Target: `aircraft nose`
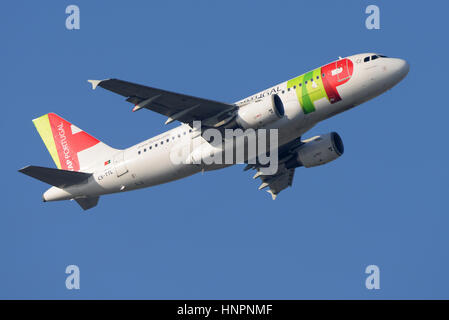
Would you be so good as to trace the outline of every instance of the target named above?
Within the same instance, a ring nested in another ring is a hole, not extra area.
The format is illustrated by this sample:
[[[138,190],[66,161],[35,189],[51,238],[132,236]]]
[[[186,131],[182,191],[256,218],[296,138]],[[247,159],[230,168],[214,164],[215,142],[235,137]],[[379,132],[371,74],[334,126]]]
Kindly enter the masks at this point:
[[[398,59],[394,59],[394,65],[395,73],[402,79],[407,75],[410,69],[410,67],[407,61],[406,60],[397,58]]]

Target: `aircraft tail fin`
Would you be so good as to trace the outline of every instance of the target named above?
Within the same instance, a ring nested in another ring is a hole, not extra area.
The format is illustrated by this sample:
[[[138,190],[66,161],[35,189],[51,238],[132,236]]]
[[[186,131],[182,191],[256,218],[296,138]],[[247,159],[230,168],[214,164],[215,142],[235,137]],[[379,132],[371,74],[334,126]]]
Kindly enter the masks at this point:
[[[49,113],[33,120],[35,126],[46,146],[58,169],[73,171],[80,171],[85,170],[99,160],[97,156],[116,153],[118,151],[110,147],[69,122],[56,114]]]
[[[82,172],[75,172],[73,171],[56,169],[37,166],[26,166],[18,171],[22,173],[41,181],[62,189],[70,186],[86,182],[93,174]]]

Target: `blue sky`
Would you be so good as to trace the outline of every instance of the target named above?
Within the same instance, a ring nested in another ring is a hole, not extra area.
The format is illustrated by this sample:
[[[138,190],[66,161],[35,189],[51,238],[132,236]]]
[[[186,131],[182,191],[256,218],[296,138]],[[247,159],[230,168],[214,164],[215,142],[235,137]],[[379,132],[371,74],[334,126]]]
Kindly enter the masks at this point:
[[[354,1],[336,1],[160,1],[78,1],[68,2],[4,1],[0,13],[0,84],[3,104],[0,128],[3,139],[0,229],[0,298],[24,298],[91,299],[95,298],[178,299],[346,299],[449,298],[448,170],[447,123],[449,112],[445,101],[448,48],[443,29],[449,7],[446,1]],[[123,148],[166,130],[164,116],[144,110],[134,114],[123,98],[103,90],[92,91],[86,79],[117,78],[225,102],[233,102],[343,56],[372,51],[406,59],[412,67],[408,77],[388,93],[318,125],[308,135],[337,131],[345,142],[345,155],[324,167],[297,170],[293,187],[281,193],[276,201],[256,187],[260,184],[241,165],[134,192],[102,197],[98,207],[84,213],[75,202],[41,203],[41,195],[48,186],[16,172],[25,165],[55,166],[30,120],[53,111],[115,148]],[[81,30],[70,31],[65,28],[65,7],[71,3],[80,6]],[[81,269],[81,290],[65,289],[65,267],[74,263]],[[371,3],[380,6],[381,30],[365,29],[365,7]],[[366,290],[364,268],[371,264],[379,265],[381,290]]]

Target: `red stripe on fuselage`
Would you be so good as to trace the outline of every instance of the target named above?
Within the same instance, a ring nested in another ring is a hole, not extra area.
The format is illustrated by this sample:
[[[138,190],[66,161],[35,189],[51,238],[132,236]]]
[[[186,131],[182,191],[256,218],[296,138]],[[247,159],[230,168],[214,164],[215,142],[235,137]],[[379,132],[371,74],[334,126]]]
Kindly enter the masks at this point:
[[[340,95],[338,92],[337,87],[345,83],[349,80],[353,73],[353,62],[349,59],[342,59],[324,66],[321,68],[322,78],[323,85],[330,102],[330,103],[334,103],[342,100]],[[336,71],[341,68],[340,72]]]

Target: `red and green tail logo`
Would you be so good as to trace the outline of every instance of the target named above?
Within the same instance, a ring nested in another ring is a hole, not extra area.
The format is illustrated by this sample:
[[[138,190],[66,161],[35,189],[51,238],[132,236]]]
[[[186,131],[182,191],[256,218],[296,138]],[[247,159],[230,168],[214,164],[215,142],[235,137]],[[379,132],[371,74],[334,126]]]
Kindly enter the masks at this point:
[[[56,165],[60,169],[75,171],[80,171],[80,166],[78,153],[94,146],[101,142],[80,129],[57,115],[53,113],[50,113],[33,120],[33,122],[53,159]]]

